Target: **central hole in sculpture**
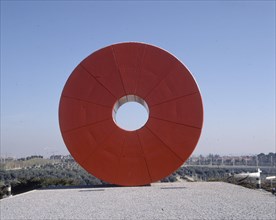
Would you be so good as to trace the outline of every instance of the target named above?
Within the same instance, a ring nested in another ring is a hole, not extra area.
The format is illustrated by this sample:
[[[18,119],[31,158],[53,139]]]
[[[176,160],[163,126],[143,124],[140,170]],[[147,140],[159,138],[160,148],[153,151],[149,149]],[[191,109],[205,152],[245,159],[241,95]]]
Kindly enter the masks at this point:
[[[112,113],[113,119],[116,125],[122,129],[129,131],[134,131],[139,129],[145,125],[148,120],[149,116],[149,109],[147,103],[141,98],[135,95],[128,95],[119,99],[114,105]]]

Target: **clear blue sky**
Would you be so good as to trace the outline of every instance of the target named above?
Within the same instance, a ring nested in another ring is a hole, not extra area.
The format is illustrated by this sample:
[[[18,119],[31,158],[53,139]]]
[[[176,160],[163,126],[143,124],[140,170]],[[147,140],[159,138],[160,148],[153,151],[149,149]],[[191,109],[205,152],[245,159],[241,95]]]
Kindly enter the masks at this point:
[[[133,41],[144,42],[158,46],[175,55],[190,69],[197,81],[203,97],[205,115],[203,132],[194,154],[250,154],[275,152],[275,1],[175,1],[150,2],[68,1],[1,1],[1,156],[15,156],[19,157],[34,154],[40,154],[48,156],[53,153],[58,154],[68,154],[59,130],[58,119],[58,106],[61,92],[67,79],[75,67],[87,56],[96,50],[114,43]]]

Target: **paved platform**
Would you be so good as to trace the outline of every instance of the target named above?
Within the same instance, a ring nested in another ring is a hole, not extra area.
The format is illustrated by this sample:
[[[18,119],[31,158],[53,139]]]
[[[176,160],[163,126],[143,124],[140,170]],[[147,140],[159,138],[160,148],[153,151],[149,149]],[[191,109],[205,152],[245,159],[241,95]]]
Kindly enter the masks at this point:
[[[184,182],[182,183],[158,183],[151,186],[139,187],[125,187],[91,188],[56,189],[42,190],[37,190],[0,200],[1,212],[1,219],[103,219],[251,219],[276,219],[276,197],[270,193],[260,190],[254,190],[226,183],[218,182]]]

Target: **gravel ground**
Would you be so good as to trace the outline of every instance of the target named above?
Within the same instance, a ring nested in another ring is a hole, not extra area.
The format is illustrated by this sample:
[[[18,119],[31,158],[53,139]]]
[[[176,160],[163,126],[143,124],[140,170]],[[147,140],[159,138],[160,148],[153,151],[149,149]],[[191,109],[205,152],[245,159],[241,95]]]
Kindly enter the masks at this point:
[[[138,187],[91,188],[58,189],[38,190],[0,200],[1,212],[0,219],[106,219],[251,219],[276,219],[276,197],[270,193],[260,190],[253,190],[230,184],[218,182],[198,182],[194,183],[184,182],[180,183],[153,184],[152,186]]]

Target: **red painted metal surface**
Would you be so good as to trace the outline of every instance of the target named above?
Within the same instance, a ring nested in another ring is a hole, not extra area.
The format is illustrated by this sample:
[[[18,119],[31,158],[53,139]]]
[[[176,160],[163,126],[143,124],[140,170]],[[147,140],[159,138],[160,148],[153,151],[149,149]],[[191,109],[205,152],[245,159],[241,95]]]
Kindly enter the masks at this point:
[[[120,43],[103,48],[93,53],[81,62],[72,73],[66,83],[61,96],[59,110],[59,120],[61,132],[65,143],[71,154],[80,165],[93,175],[109,183],[127,186],[148,184],[159,180],[169,175],[182,165],[194,150],[199,139],[203,122],[203,108],[201,96],[195,80],[187,68],[177,59],[166,51],[151,45],[140,43]],[[143,127],[134,131],[126,131],[120,128],[114,123],[112,115],[114,104],[122,97],[128,95],[135,95],[146,101],[149,109],[149,119]]]

